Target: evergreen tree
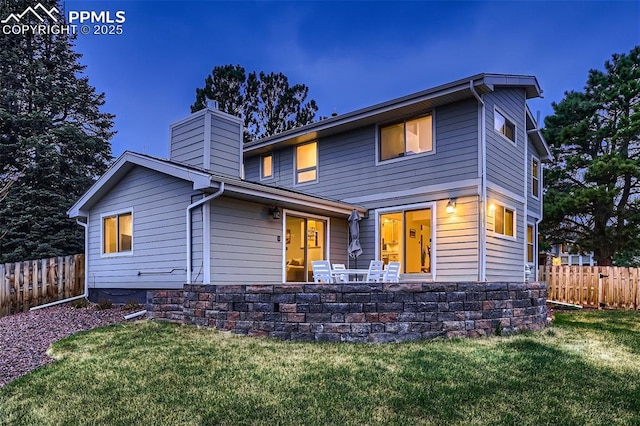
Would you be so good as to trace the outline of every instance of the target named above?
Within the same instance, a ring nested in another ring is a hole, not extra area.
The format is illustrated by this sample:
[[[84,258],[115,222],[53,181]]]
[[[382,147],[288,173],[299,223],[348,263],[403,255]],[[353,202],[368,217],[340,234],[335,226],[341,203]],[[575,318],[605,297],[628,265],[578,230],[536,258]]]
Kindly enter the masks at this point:
[[[81,55],[73,51],[74,36],[67,34],[35,34],[29,31],[19,34],[0,34],[0,169],[1,187],[13,181],[0,205],[0,228],[4,234],[0,242],[0,262],[10,262],[83,252],[83,229],[67,216],[66,212],[72,205],[106,169],[112,158],[109,141],[112,136],[113,115],[101,112],[100,108],[104,103],[104,94],[97,94],[83,73],[85,67],[79,63]],[[0,3],[0,16],[3,20],[12,13],[19,14],[34,4],[29,1],[20,0]],[[64,15],[55,13],[56,22],[42,12],[43,24],[33,14],[27,13],[21,19],[21,23],[52,25],[64,25]],[[47,10],[61,7],[53,0],[39,0]]]
[[[215,100],[220,110],[239,117],[244,121],[244,141],[246,142],[272,135],[313,122],[318,108],[314,100],[305,101],[308,95],[308,86],[301,84],[290,86],[287,77],[281,73],[261,73],[252,72],[247,75],[244,68],[239,65],[215,66],[211,75],[207,76],[204,87],[196,89],[196,101],[191,107],[191,113],[205,108],[208,100]]]
[[[640,46],[632,49],[629,54],[614,54],[611,61],[605,62],[605,71],[590,70],[584,92],[568,92],[559,104],[553,104],[555,114],[546,118],[544,135],[552,149],[554,161],[545,172],[545,214],[541,229],[547,241],[553,243],[573,242],[583,252],[593,252],[598,265],[611,265],[617,252],[634,253],[640,248]]]

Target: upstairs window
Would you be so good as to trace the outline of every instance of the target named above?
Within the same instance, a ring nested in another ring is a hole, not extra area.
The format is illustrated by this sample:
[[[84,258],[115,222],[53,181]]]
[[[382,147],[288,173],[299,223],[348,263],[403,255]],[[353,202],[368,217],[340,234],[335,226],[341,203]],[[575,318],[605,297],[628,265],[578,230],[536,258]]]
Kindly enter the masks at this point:
[[[515,124],[508,119],[502,114],[496,110],[494,110],[494,127],[495,131],[503,135],[508,139],[515,143]]]
[[[103,254],[107,254],[128,253],[132,251],[132,211],[105,216],[102,218],[103,230]]]
[[[296,175],[296,183],[303,183],[317,181],[317,141],[296,146],[295,153]]]
[[[531,171],[531,178],[532,186],[531,190],[532,196],[538,198],[540,190],[540,162],[536,158],[532,158]]]
[[[428,152],[433,150],[433,125],[432,114],[421,117],[407,120],[380,128],[380,144],[379,157],[381,161],[422,153]]]
[[[273,154],[267,154],[261,157],[261,179],[268,179],[273,177]]]

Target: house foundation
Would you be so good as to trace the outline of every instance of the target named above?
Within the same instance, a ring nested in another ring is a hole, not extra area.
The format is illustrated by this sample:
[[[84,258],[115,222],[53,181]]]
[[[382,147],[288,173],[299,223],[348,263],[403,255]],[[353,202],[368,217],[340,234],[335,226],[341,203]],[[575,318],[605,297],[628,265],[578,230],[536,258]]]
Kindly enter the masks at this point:
[[[541,282],[453,283],[407,283],[322,284],[303,283],[240,285],[204,285],[188,284],[181,290],[156,290],[148,292],[148,308],[153,318],[180,323],[211,327],[240,334],[300,341],[362,342],[383,343],[439,338],[476,337],[500,334],[511,334],[526,330],[542,330],[546,324],[546,284]]]

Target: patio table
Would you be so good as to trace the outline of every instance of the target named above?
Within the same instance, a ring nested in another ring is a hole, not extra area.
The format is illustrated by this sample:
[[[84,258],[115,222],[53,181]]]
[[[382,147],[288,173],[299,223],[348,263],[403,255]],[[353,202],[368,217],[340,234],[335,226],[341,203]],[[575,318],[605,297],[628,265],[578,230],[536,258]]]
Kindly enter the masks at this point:
[[[366,276],[370,270],[366,269],[331,269],[331,275],[335,278],[341,275],[347,275],[347,282],[360,282],[364,281],[364,277],[360,281],[357,276]],[[355,280],[351,280],[351,276],[355,276]]]

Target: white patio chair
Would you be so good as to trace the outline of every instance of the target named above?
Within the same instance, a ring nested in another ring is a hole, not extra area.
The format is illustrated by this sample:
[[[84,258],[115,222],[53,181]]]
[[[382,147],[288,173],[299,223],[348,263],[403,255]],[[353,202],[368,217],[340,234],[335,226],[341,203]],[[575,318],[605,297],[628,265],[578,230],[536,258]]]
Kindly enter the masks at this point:
[[[329,261],[323,260],[316,261],[311,261],[313,274],[314,282],[319,283],[319,282],[328,283],[334,283],[333,279],[331,275],[331,266]]]
[[[368,282],[381,282],[384,277],[384,272],[383,268],[384,264],[382,261],[371,260],[369,267],[366,280]]]
[[[335,274],[335,271],[343,270],[347,269],[346,268],[344,264],[332,264],[332,268],[334,272],[334,278],[336,283],[344,283],[348,282],[348,278],[347,274]]]
[[[400,264],[400,262],[389,262],[389,263],[386,268],[384,275],[384,282],[399,282]]]

